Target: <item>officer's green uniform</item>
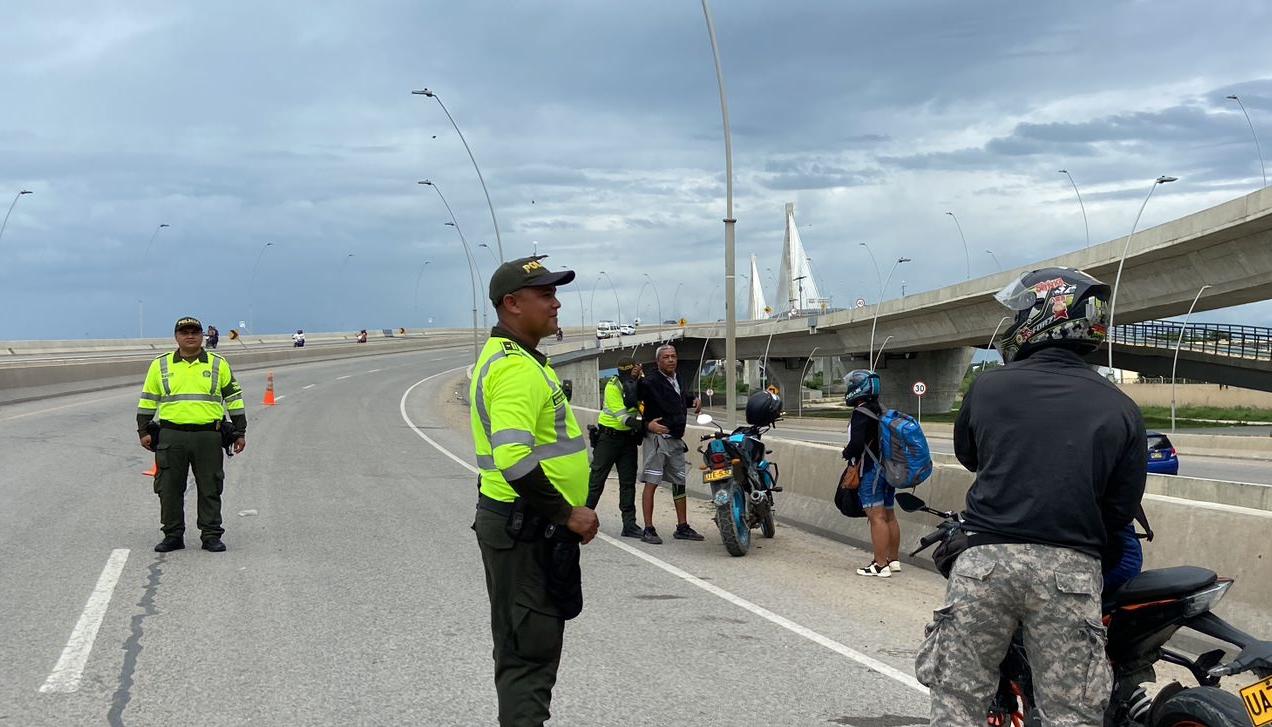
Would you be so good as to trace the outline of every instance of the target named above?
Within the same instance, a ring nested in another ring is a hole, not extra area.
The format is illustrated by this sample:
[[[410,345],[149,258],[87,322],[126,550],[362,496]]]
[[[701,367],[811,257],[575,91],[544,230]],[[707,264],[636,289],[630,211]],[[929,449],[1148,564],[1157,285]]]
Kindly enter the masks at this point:
[[[162,529],[165,537],[182,538],[185,530],[184,499],[189,469],[193,469],[198,492],[198,525],[203,540],[219,539],[223,533],[221,507],[224,476],[220,427],[224,411],[230,413],[237,436],[243,436],[247,427],[241,388],[232,373],[228,362],[217,354],[202,350],[194,359],[183,360],[179,351],[165,354],[153,360],[149,367],[138,406],[138,429],[144,436],[146,423],[157,416],[161,428],[155,453],[157,472],[154,479],[154,489],[160,500]]]
[[[474,526],[483,559],[491,612],[500,726],[542,725],[549,717],[549,704],[561,653],[564,619],[546,590],[545,561],[550,545],[541,535],[547,521],[538,519],[537,529],[516,540],[508,534],[509,512],[515,507],[531,506],[524,516],[531,520],[536,512],[552,511],[546,519],[561,526],[568,519],[571,507],[584,505],[587,495],[588,462],[585,439],[562,390],[560,380],[542,354],[517,342],[503,328],[495,327],[474,368],[470,394],[472,431],[480,474],[480,492]],[[528,501],[514,505],[522,494]]]
[[[613,466],[617,465],[619,481],[619,507],[625,529],[638,530],[635,515],[635,490],[638,455],[640,416],[633,385],[628,385],[632,390],[625,396],[624,377],[620,375],[611,378],[606,384],[601,412],[598,417],[599,437],[593,450],[587,507],[595,508],[603,493],[605,483]]]

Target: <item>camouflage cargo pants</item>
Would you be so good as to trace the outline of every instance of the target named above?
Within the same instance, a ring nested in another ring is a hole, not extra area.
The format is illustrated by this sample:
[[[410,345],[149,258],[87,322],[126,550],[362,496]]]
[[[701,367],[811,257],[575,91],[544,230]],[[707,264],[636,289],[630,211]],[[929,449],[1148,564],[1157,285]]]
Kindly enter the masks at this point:
[[[989,705],[999,683],[999,668],[1016,628],[1021,628],[1033,675],[1037,715],[1046,727],[1089,727],[1101,725],[1112,687],[1112,672],[1105,654],[1106,635],[1100,615],[1101,571],[1098,559],[1069,549],[1029,544],[997,544],[971,547],[959,556],[949,579],[945,606],[936,611],[916,660],[916,677],[931,689],[931,725],[943,727],[974,727],[985,724]]]

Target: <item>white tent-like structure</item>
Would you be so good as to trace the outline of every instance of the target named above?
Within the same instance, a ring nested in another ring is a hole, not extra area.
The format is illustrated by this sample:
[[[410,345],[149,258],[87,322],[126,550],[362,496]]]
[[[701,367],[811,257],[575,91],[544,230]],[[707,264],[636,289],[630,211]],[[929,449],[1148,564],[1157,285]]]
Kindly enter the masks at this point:
[[[824,298],[819,291],[811,269],[811,264],[800,238],[794,215],[794,202],[788,202],[785,206],[785,231],[783,251],[779,269],[777,297],[774,306],[785,315],[792,316],[810,312],[821,312],[829,306],[829,300]]]
[[[750,280],[747,314],[749,320],[760,320],[767,319],[770,315],[763,292],[762,281],[759,275],[756,256],[752,254],[750,260],[751,264],[749,281]]]

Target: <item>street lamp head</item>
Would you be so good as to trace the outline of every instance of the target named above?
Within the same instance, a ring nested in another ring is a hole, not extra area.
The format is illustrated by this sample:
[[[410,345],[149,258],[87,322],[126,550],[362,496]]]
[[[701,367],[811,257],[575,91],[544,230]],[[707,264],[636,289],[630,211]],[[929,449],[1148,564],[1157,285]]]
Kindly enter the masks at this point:
[[[417,182],[417,184],[424,185],[433,186],[433,184],[430,180],[424,179],[426,180],[421,180]]]
[[[1229,95],[1225,97],[1229,100],[1239,100],[1238,96],[1234,94],[1235,95]]]
[[[1155,182],[1157,184],[1163,184],[1178,181],[1177,177],[1163,175],[1158,177]]]
[[[478,246],[479,247],[485,248],[489,249],[489,248],[488,244],[484,243],[479,243]]]
[[[429,97],[434,97],[435,95],[430,89],[426,88],[421,90],[413,90],[411,95],[421,95]]]
[[[1056,173],[1069,174],[1068,170],[1066,169],[1061,169]]]
[[[901,257],[897,260],[898,264],[903,263],[912,262],[911,258]]]
[[[273,242],[266,242],[265,245],[265,247],[273,246]]]
[[[444,225],[447,226],[455,226],[455,223],[451,222],[444,222]]]
[[[993,255],[994,254],[992,250],[990,249],[986,249],[985,252],[991,255]]]
[[[954,213],[950,211],[946,211],[945,214],[950,216],[954,216]]]
[[[164,223],[159,225],[159,228],[168,228],[171,226],[168,224]]]
[[[29,190],[20,190],[18,197],[19,196],[33,194],[33,192]]]

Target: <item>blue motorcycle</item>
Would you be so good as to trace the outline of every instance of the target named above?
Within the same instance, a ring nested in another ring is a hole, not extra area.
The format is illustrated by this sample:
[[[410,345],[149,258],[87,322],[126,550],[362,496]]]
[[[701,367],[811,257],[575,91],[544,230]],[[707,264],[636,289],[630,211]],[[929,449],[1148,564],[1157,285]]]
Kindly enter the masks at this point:
[[[702,436],[700,441],[707,443],[697,449],[703,457],[703,482],[710,486],[712,500],[716,507],[715,521],[727,551],[734,556],[745,556],[751,546],[751,529],[758,527],[765,538],[775,537],[774,493],[783,491],[777,484],[779,473],[777,464],[765,458],[772,451],[766,449],[761,437],[770,426],[751,424],[739,427],[729,434],[707,414],[698,416],[698,425],[715,425],[717,432]]]

